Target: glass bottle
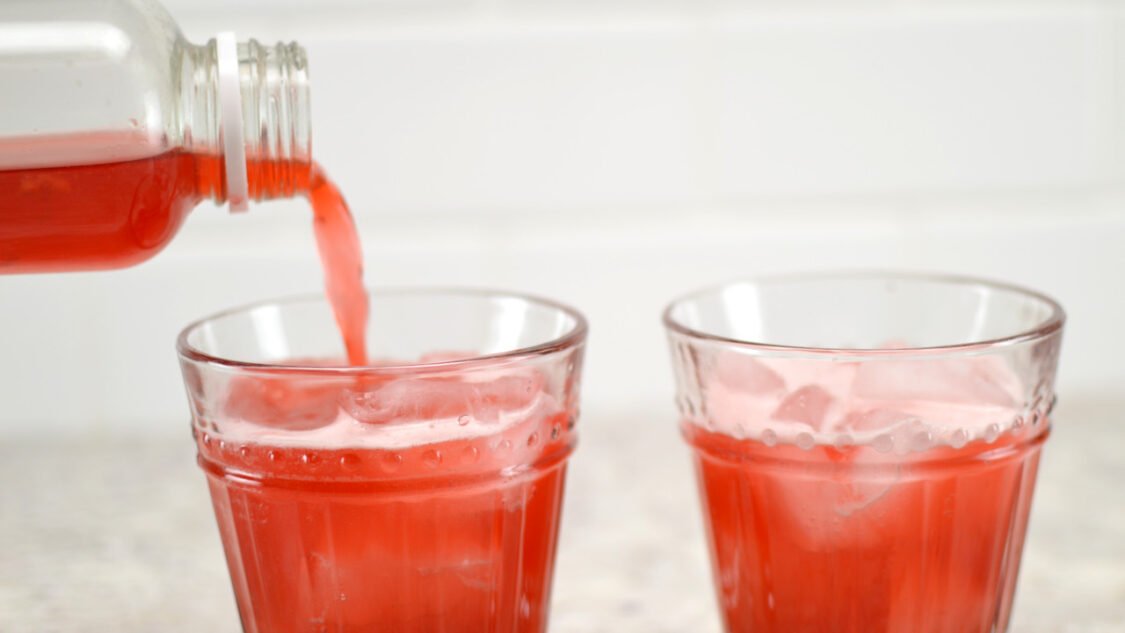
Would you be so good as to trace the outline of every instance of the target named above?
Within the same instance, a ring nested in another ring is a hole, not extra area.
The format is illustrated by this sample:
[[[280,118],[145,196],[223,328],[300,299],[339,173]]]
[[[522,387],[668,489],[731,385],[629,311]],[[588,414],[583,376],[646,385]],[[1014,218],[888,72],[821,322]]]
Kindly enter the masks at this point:
[[[229,202],[233,211],[245,208],[247,201],[294,196],[308,189],[311,171],[308,75],[304,50],[295,43],[264,46],[252,39],[237,43],[232,34],[222,34],[199,46],[187,41],[165,9],[150,0],[5,0],[0,3],[0,189],[0,273],[109,269],[137,264],[158,252],[172,239],[189,211],[202,201]]]

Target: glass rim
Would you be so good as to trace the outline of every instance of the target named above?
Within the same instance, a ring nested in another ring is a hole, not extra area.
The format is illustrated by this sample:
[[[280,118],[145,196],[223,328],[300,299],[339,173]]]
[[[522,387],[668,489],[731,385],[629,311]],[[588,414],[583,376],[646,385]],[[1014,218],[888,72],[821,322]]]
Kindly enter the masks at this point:
[[[366,288],[369,297],[384,296],[444,296],[483,299],[516,299],[548,308],[566,315],[573,320],[572,326],[564,333],[541,343],[490,354],[483,354],[451,360],[375,365],[351,365],[329,366],[306,364],[284,364],[238,360],[205,352],[188,342],[188,337],[204,325],[219,319],[270,306],[283,306],[307,303],[327,303],[324,293],[305,293],[247,303],[216,312],[192,321],[181,330],[176,339],[176,349],[180,359],[238,370],[277,373],[294,373],[330,376],[365,374],[394,374],[460,370],[492,365],[503,361],[551,354],[582,345],[588,335],[588,323],[582,313],[567,304],[527,293],[471,287],[439,286],[404,286],[374,289]]]
[[[770,352],[795,356],[848,356],[864,358],[944,355],[974,353],[1044,339],[1061,330],[1066,320],[1065,311],[1058,302],[1046,294],[1015,284],[966,275],[902,271],[859,270],[836,272],[807,272],[738,278],[700,288],[679,296],[667,304],[662,313],[662,321],[667,331],[697,340],[723,344],[753,351]],[[854,348],[807,346],[762,342],[725,336],[691,327],[676,319],[672,313],[678,307],[703,296],[742,284],[761,285],[769,283],[786,283],[834,280],[844,281],[877,280],[908,282],[933,282],[1006,291],[1037,300],[1050,308],[1046,319],[1032,327],[1004,336],[975,341],[942,345],[887,348]]]

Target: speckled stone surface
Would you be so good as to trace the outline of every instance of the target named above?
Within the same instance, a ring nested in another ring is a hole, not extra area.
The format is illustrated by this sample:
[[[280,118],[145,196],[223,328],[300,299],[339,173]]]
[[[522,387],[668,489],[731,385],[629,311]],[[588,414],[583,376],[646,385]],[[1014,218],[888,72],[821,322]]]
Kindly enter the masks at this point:
[[[196,469],[186,423],[179,422],[144,438],[104,437],[64,438],[0,437],[0,633],[239,633],[237,617],[202,475]],[[582,444],[572,463],[557,571],[552,620],[552,633],[719,633],[720,627],[711,587],[702,530],[687,451],[680,444],[669,407],[656,413],[613,414],[591,410],[582,421]],[[1017,599],[1012,633],[1125,633],[1125,401],[1069,401],[1064,398],[1043,461]]]

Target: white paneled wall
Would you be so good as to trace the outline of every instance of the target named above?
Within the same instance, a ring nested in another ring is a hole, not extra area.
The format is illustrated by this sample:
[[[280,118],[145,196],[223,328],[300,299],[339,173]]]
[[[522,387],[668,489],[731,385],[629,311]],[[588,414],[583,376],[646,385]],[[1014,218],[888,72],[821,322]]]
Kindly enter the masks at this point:
[[[710,2],[435,0],[169,0],[168,5],[196,42],[226,27],[264,40],[295,39],[306,45],[312,67],[315,152],[347,194],[363,233],[371,283],[502,286],[550,295],[580,306],[593,320],[585,411],[671,411],[671,384],[657,314],[667,298],[696,286],[743,275],[829,268],[905,268],[978,274],[1032,285],[1059,296],[1071,314],[1061,377],[1064,398],[1117,392],[1125,381],[1125,297],[1125,196],[1122,148],[1125,132],[1125,15],[1117,3],[1020,1]],[[198,209],[169,250],[140,268],[114,273],[0,278],[1,424],[14,429],[183,429],[187,415],[171,343],[186,321],[230,304],[320,288],[304,204],[283,201],[234,218],[208,204]]]

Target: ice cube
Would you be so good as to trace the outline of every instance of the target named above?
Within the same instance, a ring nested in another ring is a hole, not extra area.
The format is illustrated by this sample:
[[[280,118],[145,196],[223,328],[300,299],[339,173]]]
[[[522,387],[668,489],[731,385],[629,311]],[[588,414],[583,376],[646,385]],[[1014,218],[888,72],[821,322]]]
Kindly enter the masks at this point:
[[[816,431],[821,431],[828,412],[835,399],[822,386],[813,384],[803,386],[787,395],[773,412],[771,418],[779,421],[798,422],[806,424]]]
[[[356,420],[370,424],[380,424],[448,419],[460,420],[464,416],[484,423],[495,422],[502,411],[522,409],[530,405],[543,391],[543,376],[537,372],[510,372],[488,380],[469,381],[454,377],[402,378],[369,388],[351,389],[345,391],[339,403]]]
[[[784,391],[786,387],[785,381],[782,377],[756,358],[744,354],[730,353],[722,353],[717,358],[715,370],[715,378],[725,386],[746,395],[766,395]]]
[[[330,424],[338,413],[337,398],[343,384],[337,379],[331,379],[287,373],[275,375],[241,376],[231,380],[224,406],[224,415],[268,427],[292,431],[311,430]]]
[[[1010,407],[1015,405],[1021,391],[1019,380],[999,357],[971,357],[967,358],[874,361],[862,364],[855,377],[854,394],[862,398],[890,402],[922,401],[992,405]]]

